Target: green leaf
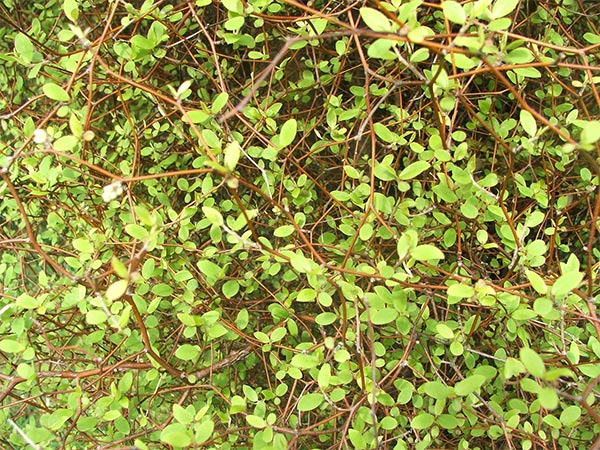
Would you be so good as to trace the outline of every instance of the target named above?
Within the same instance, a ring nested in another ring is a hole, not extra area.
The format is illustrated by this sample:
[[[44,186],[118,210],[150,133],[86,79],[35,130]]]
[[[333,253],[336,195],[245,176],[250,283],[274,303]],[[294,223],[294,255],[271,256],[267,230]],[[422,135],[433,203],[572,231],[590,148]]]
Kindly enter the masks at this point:
[[[29,65],[32,61],[35,53],[35,49],[31,41],[28,36],[22,33],[18,33],[15,35],[14,42],[15,52],[17,55],[25,65]]]
[[[452,329],[447,325],[443,323],[438,323],[436,326],[436,330],[440,336],[444,339],[453,339],[454,337],[454,333]]]
[[[432,36],[434,33],[429,27],[423,26],[419,26],[413,29],[408,32],[407,37],[411,42],[416,43],[420,43],[424,41],[428,36]]]
[[[161,441],[174,447],[179,448],[188,447],[193,441],[193,437],[190,431],[188,431],[187,426],[183,424],[177,423],[173,423],[168,425],[161,431],[160,436]]]
[[[70,151],[74,149],[77,145],[79,143],[80,139],[75,136],[71,135],[66,135],[61,137],[52,143],[53,149],[57,151]]]
[[[520,350],[520,359],[525,368],[529,373],[535,377],[542,378],[546,372],[545,365],[542,358],[535,351],[527,347],[525,347]]]
[[[131,223],[133,224],[128,224],[125,226],[125,230],[127,234],[128,234],[134,238],[139,240],[142,241],[146,240],[148,238],[149,234],[146,228],[138,224],[135,224]]]
[[[141,50],[148,51],[153,49],[156,47],[157,43],[151,40],[144,36],[140,35],[135,35],[129,40],[133,48],[137,48]]]
[[[377,122],[373,124],[373,129],[376,135],[383,141],[387,143],[391,143],[397,141],[397,136],[393,133],[382,123]],[[358,179],[358,176],[352,176],[352,178]],[[353,166],[345,166],[344,169],[348,168]],[[359,173],[354,169],[357,175]]]
[[[449,287],[447,292],[448,296],[460,298],[470,298],[474,296],[475,292],[474,287],[461,283],[457,283],[450,286]]]
[[[86,322],[91,325],[97,325],[103,323],[107,320],[108,317],[106,313],[102,310],[94,309],[95,310],[91,310],[86,313]]]
[[[445,56],[445,60],[450,63],[454,64],[458,68],[464,70],[469,70],[478,65],[478,62],[472,58],[471,58],[464,54],[460,53],[453,53]]]
[[[201,110],[195,109],[187,110],[186,114],[182,118],[183,121],[187,123],[199,124],[209,120],[211,115]]]
[[[521,0],[496,0],[492,8],[491,15],[492,19],[496,19],[507,15],[514,11],[517,6]]]
[[[106,291],[105,295],[108,301],[112,301],[116,300],[123,296],[127,290],[129,283],[128,279],[121,279],[116,281],[109,285]]]
[[[67,420],[73,416],[73,411],[69,409],[62,408],[56,410],[51,414],[44,417],[45,424],[49,429],[53,430],[57,430],[61,428]]]
[[[225,146],[224,153],[224,158],[223,163],[228,172],[232,172],[236,167],[241,155],[241,148],[240,144],[236,141],[232,141]]]
[[[179,346],[175,352],[175,356],[180,359],[186,361],[190,361],[196,359],[200,353],[200,348],[198,345],[184,344]]]
[[[280,148],[286,147],[291,144],[294,140],[296,136],[297,130],[297,123],[296,119],[290,119],[285,122],[281,128],[279,136],[279,144]]]
[[[201,259],[196,264],[199,269],[206,277],[208,282],[213,285],[220,279],[224,276],[224,271],[221,267],[209,260]]]
[[[399,180],[409,180],[414,178],[429,168],[430,166],[429,162],[425,161],[416,161],[408,166],[402,170],[398,176]]]
[[[397,318],[399,314],[397,310],[392,308],[383,308],[378,310],[373,311],[371,315],[371,322],[375,325],[383,325],[392,322]]]
[[[331,376],[331,367],[329,363],[325,363],[321,368],[318,375],[317,380],[320,388],[325,389],[330,386]]]
[[[569,426],[573,425],[578,421],[581,416],[581,408],[576,405],[572,405],[565,408],[560,415],[560,421],[565,425]]]
[[[244,12],[244,8],[243,3],[239,0],[221,0],[224,7],[231,12],[237,14],[242,15]]]
[[[600,121],[588,121],[581,131],[580,138],[580,143],[583,145],[590,145],[596,143],[600,138]]]
[[[537,124],[535,119],[529,111],[525,110],[520,110],[520,123],[524,130],[532,137],[536,135],[537,131]]]
[[[368,48],[367,53],[370,58],[387,60],[391,60],[397,58],[394,53],[390,49],[398,44],[396,41],[389,39],[377,39],[370,44]]]
[[[259,416],[255,415],[246,415],[246,420],[251,427],[260,429],[264,428],[268,425],[267,424],[263,418]]]
[[[230,414],[237,414],[237,413],[245,411],[247,406],[246,401],[244,398],[238,395],[234,395],[231,399],[230,401],[231,405],[229,410]]]
[[[435,399],[439,400],[448,398],[452,394],[452,389],[447,386],[443,383],[439,381],[432,381],[426,382],[420,386],[418,391],[424,393],[429,396]]]
[[[73,240],[73,245],[75,249],[83,253],[92,253],[94,252],[94,248],[93,244],[87,239],[77,238]]]
[[[183,408],[180,404],[175,403],[172,407],[173,411],[173,415],[176,421],[183,424],[187,424],[191,423],[194,419],[195,411],[194,413],[194,408],[191,404],[188,408]]]
[[[231,298],[235,296],[239,291],[240,287],[238,280],[233,279],[225,282],[222,287],[222,291],[226,298]]]
[[[547,284],[546,286],[544,279],[540,275],[533,271],[526,269],[525,274],[532,286],[535,291],[543,295],[547,293],[548,289]]]
[[[550,291],[553,296],[560,299],[564,297],[574,289],[579,286],[583,278],[583,274],[577,271],[573,271],[564,273],[557,278],[552,286]]]
[[[285,237],[289,236],[295,232],[295,229],[293,225],[284,225],[279,227],[274,230],[274,236],[282,238]]]
[[[169,285],[165,283],[158,283],[152,287],[151,292],[159,296],[164,297],[172,295],[173,291],[174,291],[172,287]]]
[[[588,32],[584,34],[583,37],[587,42],[594,45],[596,44],[600,44],[600,35],[589,32]]]
[[[299,291],[297,296],[296,301],[301,302],[314,302],[316,298],[316,292],[314,289],[310,288],[304,288],[300,292]]]
[[[111,259],[111,265],[116,274],[121,278],[126,279],[129,275],[127,267],[115,256],[113,255]],[[152,262],[153,261],[149,259],[148,261]],[[145,277],[148,278],[150,277]]]
[[[377,32],[383,32],[392,31],[392,25],[389,19],[381,12],[375,9],[368,7],[361,7],[360,12],[361,18],[370,29]]]
[[[513,65],[521,64],[525,64],[530,62],[534,60],[535,58],[532,52],[528,48],[524,47],[520,47],[510,51],[506,56],[504,61],[510,64],[515,64]]]
[[[224,224],[224,220],[222,215],[217,209],[210,207],[204,206],[203,205],[202,210],[206,218],[213,224],[218,226],[222,226]]]
[[[486,380],[485,376],[479,374],[475,374],[467,377],[464,379],[456,383],[454,387],[456,395],[461,396],[466,396],[474,392],[481,387]]]
[[[380,180],[385,181],[391,181],[396,179],[397,177],[395,170],[391,166],[377,162],[375,165],[373,172],[374,176]]]
[[[25,346],[19,342],[11,339],[4,339],[0,340],[0,351],[2,351],[8,353],[22,353],[25,348]]]
[[[325,312],[317,315],[315,319],[316,323],[323,326],[329,325],[333,323],[337,320],[337,316],[335,313],[329,312]]]
[[[410,256],[418,261],[424,261],[439,260],[444,259],[444,253],[433,245],[427,244],[419,245],[414,248],[410,251]]]
[[[291,364],[295,367],[302,369],[310,369],[318,366],[320,362],[319,358],[317,356],[310,354],[297,354],[292,357]]]
[[[421,412],[411,420],[410,425],[412,429],[419,430],[426,429],[430,427],[433,423],[435,419],[433,415],[425,412]]]
[[[559,405],[559,399],[557,394],[554,388],[548,386],[541,389],[538,393],[538,398],[541,405],[544,409],[552,410],[557,408]]]
[[[309,273],[313,271],[315,267],[315,263],[310,259],[304,256],[303,254],[294,252],[290,256],[290,263],[294,269],[301,273]]]
[[[77,22],[79,15],[79,6],[76,0],[63,0],[63,10],[66,17],[70,20],[75,23]]]
[[[202,423],[197,425],[194,427],[195,431],[195,443],[200,444],[205,442],[211,438],[214,431],[214,421],[207,418]]]
[[[450,21],[461,25],[466,22],[466,14],[463,7],[460,3],[453,1],[444,1],[442,5],[442,9],[445,17]]]
[[[49,82],[42,86],[42,90],[47,97],[53,100],[64,102],[69,101],[70,98],[67,92],[60,86],[54,83]]]
[[[211,113],[216,115],[217,114],[224,108],[227,103],[229,97],[228,93],[224,92],[217,94],[213,100],[213,103],[211,107]]]
[[[324,399],[323,394],[319,393],[309,393],[311,394],[306,394],[301,397],[298,403],[297,407],[299,411],[310,411],[317,408],[323,403]]]
[[[16,301],[16,305],[24,309],[34,309],[41,305],[41,299],[37,298],[25,293],[23,293],[17,297]]]

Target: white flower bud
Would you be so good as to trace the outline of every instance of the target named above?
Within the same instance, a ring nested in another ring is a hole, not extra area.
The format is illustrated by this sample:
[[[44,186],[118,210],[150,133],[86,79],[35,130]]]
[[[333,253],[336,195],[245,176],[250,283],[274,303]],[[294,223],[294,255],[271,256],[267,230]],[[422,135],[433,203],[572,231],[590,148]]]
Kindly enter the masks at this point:
[[[123,192],[123,187],[121,182],[117,181],[108,185],[103,188],[102,198],[104,202],[109,202],[119,197]]]
[[[48,142],[48,136],[45,130],[41,129],[36,129],[33,134],[33,141],[37,144],[44,144]]]

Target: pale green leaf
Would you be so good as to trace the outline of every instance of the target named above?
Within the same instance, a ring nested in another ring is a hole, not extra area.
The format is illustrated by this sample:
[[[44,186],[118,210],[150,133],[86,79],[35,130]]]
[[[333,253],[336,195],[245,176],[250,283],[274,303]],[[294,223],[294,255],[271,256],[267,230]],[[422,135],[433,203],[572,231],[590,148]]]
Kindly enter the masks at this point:
[[[461,396],[466,396],[474,392],[481,387],[486,380],[485,376],[479,374],[475,374],[467,377],[464,379],[456,383],[454,387],[456,395]]]
[[[126,225],[125,228],[126,233],[133,237],[134,238],[142,241],[148,238],[148,232],[146,228],[138,224],[131,223]]]
[[[194,418],[193,406],[188,406],[188,408],[183,408],[180,404],[175,403],[172,407],[173,411],[173,416],[177,422],[184,424],[188,424],[192,422]]]
[[[254,428],[261,429],[266,427],[267,425],[266,421],[261,417],[256,415],[246,415],[246,420],[250,426]]]
[[[70,98],[67,92],[60,86],[54,83],[50,82],[46,83],[42,86],[42,90],[47,97],[53,100],[60,101],[65,101],[63,102],[69,101]]]
[[[232,172],[236,167],[241,155],[241,148],[240,144],[236,141],[232,141],[225,146],[224,153],[224,159],[223,163],[228,172]]]
[[[224,107],[227,103],[229,97],[228,93],[224,92],[221,93],[215,96],[211,109],[212,114],[218,114]]]
[[[416,260],[420,261],[424,261],[437,260],[444,259],[444,253],[433,245],[429,244],[425,244],[423,245],[419,245],[414,248],[410,251],[410,256]]]
[[[63,10],[67,18],[73,22],[76,23],[78,19],[79,15],[79,6],[77,0],[63,0]]]
[[[466,22],[466,14],[462,5],[455,1],[445,1],[442,5],[442,9],[445,17],[450,21],[461,25]]]
[[[184,114],[182,120],[187,123],[191,123],[190,122],[195,124],[202,123],[210,119],[210,115],[202,110],[195,109],[189,110]]]
[[[188,431],[187,426],[183,424],[177,423],[173,423],[168,425],[161,431],[160,436],[160,440],[165,443],[177,448],[188,447],[193,441],[193,437],[191,431]]]
[[[520,350],[519,356],[522,363],[527,371],[528,372],[535,377],[542,378],[545,373],[545,366],[543,360],[540,355],[530,348],[525,347]]]
[[[24,309],[34,309],[41,305],[41,300],[39,297],[37,298],[25,293],[23,293],[17,297],[16,301],[16,305]]]
[[[105,311],[97,309],[93,309],[95,310],[91,310],[86,313],[86,322],[91,325],[97,325],[103,323],[107,320],[108,317]]]
[[[65,135],[54,141],[52,145],[54,150],[59,151],[70,151],[74,149],[78,144],[79,140],[76,136],[70,135]]]
[[[528,269],[526,269],[525,274],[532,286],[535,291],[541,294],[547,294],[548,288],[543,278],[539,274]]]
[[[421,412],[416,416],[412,419],[410,424],[411,428],[418,430],[426,429],[430,427],[433,423],[435,419],[433,415],[425,412]]]
[[[536,135],[537,131],[537,124],[535,119],[529,111],[525,110],[520,110],[520,123],[524,130],[532,137]]]
[[[312,271],[315,267],[315,263],[311,259],[307,258],[301,253],[292,253],[290,256],[290,263],[294,269],[301,273],[308,273]]]
[[[583,145],[588,145],[596,143],[600,138],[600,121],[588,121],[581,131],[580,138],[580,143]]]
[[[202,210],[206,218],[213,224],[218,226],[222,226],[224,224],[224,220],[222,215],[217,209],[210,207],[206,206],[202,206]]]
[[[443,323],[438,323],[436,326],[436,330],[440,336],[444,339],[453,339],[454,337],[454,333],[452,329],[447,325]]]
[[[517,6],[521,0],[496,0],[492,8],[491,15],[492,19],[496,19],[507,15],[514,11]]]
[[[414,178],[429,168],[430,166],[429,162],[425,161],[417,161],[412,163],[401,171],[398,177],[401,180],[408,180]]]
[[[25,65],[29,65],[32,61],[35,51],[35,49],[31,41],[28,36],[22,33],[18,33],[15,35],[14,42],[15,52],[17,55]]]
[[[399,314],[397,310],[392,308],[383,308],[376,310],[372,311],[371,316],[371,321],[373,325],[383,325],[392,322],[397,318]]]
[[[94,248],[93,244],[87,239],[77,238],[73,240],[73,244],[74,248],[82,253],[92,253],[94,252]]]
[[[284,225],[279,227],[274,230],[274,236],[279,237],[281,238],[286,237],[294,233],[295,229],[293,225]]]
[[[200,353],[200,349],[198,345],[184,344],[180,345],[175,352],[175,356],[180,359],[186,361],[190,361],[196,359]]]
[[[291,144],[294,140],[296,136],[297,130],[297,123],[296,119],[289,119],[282,125],[279,136],[279,146],[282,148],[287,146]]]
[[[308,393],[310,394],[303,395],[300,399],[297,407],[299,411],[310,411],[317,408],[323,403],[324,399],[323,394],[319,393]]]
[[[19,342],[11,339],[4,339],[0,340],[0,351],[2,351],[8,353],[21,353],[25,348],[25,346]]]
[[[121,279],[116,281],[109,285],[107,289],[105,294],[106,298],[110,301],[116,300],[123,296],[128,288],[129,282],[127,279]]]
[[[373,8],[369,7],[361,7],[360,12],[361,18],[370,29],[377,32],[386,32],[392,30],[392,25],[389,19],[381,12]]]
[[[554,283],[551,288],[551,293],[554,297],[561,298],[565,297],[566,295],[579,286],[583,278],[583,274],[576,271],[564,273],[556,279]]]

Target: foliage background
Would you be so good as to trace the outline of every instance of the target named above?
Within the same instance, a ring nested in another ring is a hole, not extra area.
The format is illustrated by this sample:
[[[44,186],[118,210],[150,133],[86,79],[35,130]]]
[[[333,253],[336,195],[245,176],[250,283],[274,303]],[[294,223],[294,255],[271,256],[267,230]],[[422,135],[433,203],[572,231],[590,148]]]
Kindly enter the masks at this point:
[[[1,1],[1,108],[0,301],[0,438],[3,448],[189,448],[540,448],[599,448],[600,325],[597,315],[600,113],[598,4],[575,1],[321,1],[305,4],[291,0],[107,1],[51,0],[44,2]]]

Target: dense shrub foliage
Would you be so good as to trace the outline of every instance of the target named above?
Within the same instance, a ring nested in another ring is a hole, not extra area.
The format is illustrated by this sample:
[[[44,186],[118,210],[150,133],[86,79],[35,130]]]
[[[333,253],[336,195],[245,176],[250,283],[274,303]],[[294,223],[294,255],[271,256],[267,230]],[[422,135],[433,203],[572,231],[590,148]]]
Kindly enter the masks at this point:
[[[598,3],[573,0],[380,1],[208,0],[157,1],[61,0],[35,1],[1,0],[0,141],[0,441],[2,448],[77,449],[158,448],[355,449],[599,449],[600,323],[598,319],[600,86]]]

